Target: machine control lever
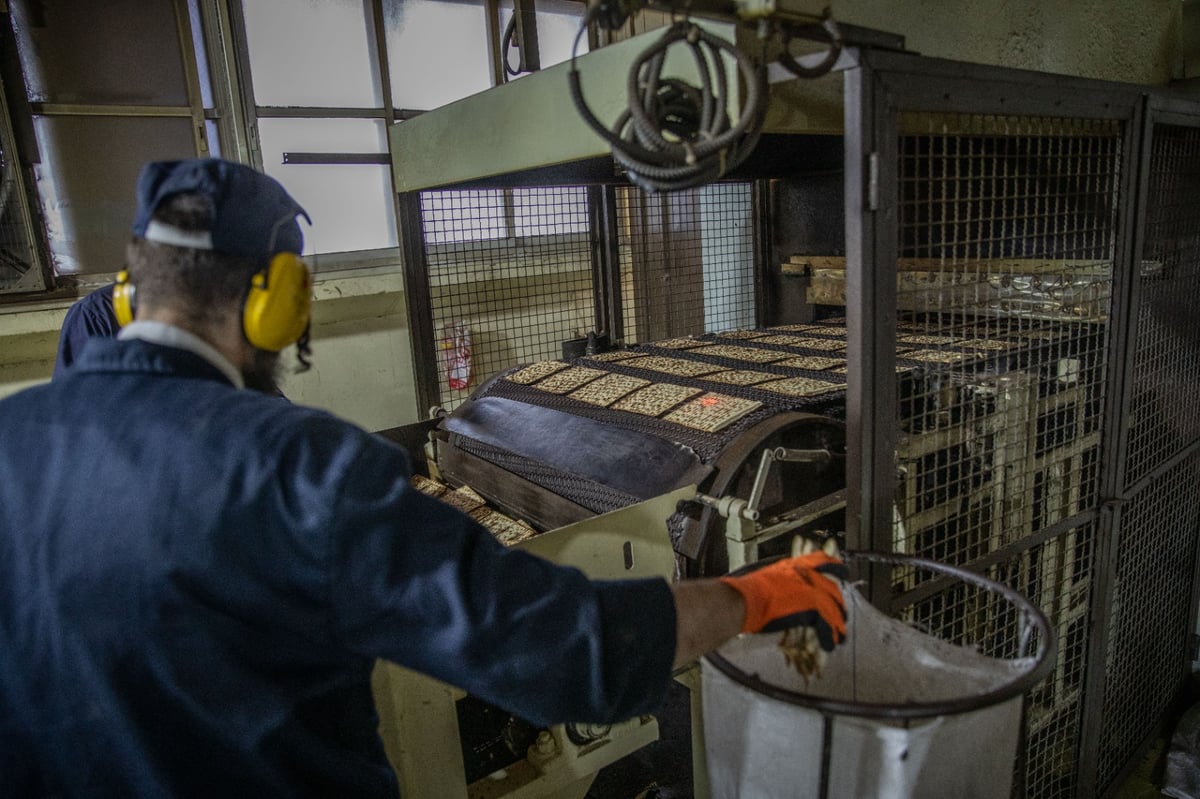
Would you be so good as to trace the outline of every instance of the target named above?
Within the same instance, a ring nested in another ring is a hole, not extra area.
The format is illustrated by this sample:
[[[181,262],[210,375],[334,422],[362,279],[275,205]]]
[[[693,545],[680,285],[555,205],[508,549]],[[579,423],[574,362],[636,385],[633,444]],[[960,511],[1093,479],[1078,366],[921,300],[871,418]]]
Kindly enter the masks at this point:
[[[807,463],[823,466],[833,461],[833,454],[827,449],[794,449],[783,447],[774,447],[763,450],[759,466],[747,505],[747,509],[754,512],[757,519],[758,509],[772,462],[780,461]]]

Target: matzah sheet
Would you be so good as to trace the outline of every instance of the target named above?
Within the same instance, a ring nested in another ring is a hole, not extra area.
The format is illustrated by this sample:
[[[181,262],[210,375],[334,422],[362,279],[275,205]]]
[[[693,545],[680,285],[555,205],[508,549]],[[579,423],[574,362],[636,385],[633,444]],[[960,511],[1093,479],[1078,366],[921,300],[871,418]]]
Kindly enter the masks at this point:
[[[598,406],[607,407],[617,400],[634,390],[649,385],[651,381],[623,374],[609,373],[571,392],[568,396],[574,399]]]
[[[816,396],[845,388],[845,384],[826,381],[803,377],[795,377],[756,385],[756,389],[769,391],[794,397]]]
[[[574,390],[586,383],[603,376],[606,372],[588,367],[572,366],[565,370],[552,374],[533,385],[537,389],[557,394],[564,394]]]
[[[847,345],[845,341],[839,339],[808,337],[781,337],[781,341],[769,343],[785,344],[789,347],[834,352],[845,350]],[[755,343],[767,343],[764,339]]]
[[[663,420],[707,432],[716,432],[762,406],[759,401],[733,397],[717,393],[706,393],[689,401],[667,414]]]
[[[708,342],[704,340],[687,337],[675,338],[661,341],[649,342],[650,346],[668,349],[689,349],[707,344]]]
[[[623,364],[636,368],[649,370],[682,377],[693,377],[719,371],[724,368],[710,363],[676,358],[649,356],[632,361],[628,361]]]
[[[561,361],[541,361],[522,368],[507,376],[506,379],[513,382],[523,384],[531,384],[550,375],[567,368],[568,364]]]
[[[958,342],[955,346],[967,349],[989,351],[1006,351],[1012,349],[1018,345],[1013,342],[991,339],[971,339]]]
[[[615,350],[607,352],[584,356],[589,359],[604,362],[614,362],[636,357],[641,357],[644,353],[632,350]]]
[[[485,502],[472,492],[468,493],[457,490],[450,490],[443,494],[439,499],[444,502],[457,508],[465,513],[469,513],[480,508]]]
[[[953,336],[910,334],[905,334],[897,337],[897,343],[920,345],[925,346],[953,344],[961,338]]]
[[[719,338],[734,339],[757,339],[769,335],[768,333],[756,330],[732,330],[716,334]]]
[[[789,357],[788,353],[777,351],[752,348],[733,345],[708,345],[691,351],[696,354],[725,358],[755,363],[768,363]]]
[[[700,389],[670,384],[653,384],[634,391],[609,407],[613,409],[657,417],[681,402],[700,393]]]
[[[704,380],[733,385],[747,386],[779,378],[781,376],[777,374],[748,370],[727,370],[704,376]]]
[[[410,479],[410,484],[419,491],[434,497],[439,497],[449,490],[448,486],[419,474],[414,474]]]
[[[925,363],[956,364],[972,357],[971,353],[966,353],[944,350],[911,350],[906,352],[899,353],[897,357],[907,360],[913,360]]]
[[[795,356],[779,362],[772,365],[814,371],[820,371],[829,369],[846,364],[845,358],[840,358],[824,356]]]

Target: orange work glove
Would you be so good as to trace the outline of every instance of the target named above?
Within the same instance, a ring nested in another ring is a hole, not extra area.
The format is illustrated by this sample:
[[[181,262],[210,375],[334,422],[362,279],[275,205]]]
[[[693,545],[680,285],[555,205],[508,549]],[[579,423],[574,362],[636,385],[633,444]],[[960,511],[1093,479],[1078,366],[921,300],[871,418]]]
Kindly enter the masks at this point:
[[[775,631],[798,626],[809,626],[816,630],[822,648],[829,652],[846,638],[846,611],[838,583],[826,575],[847,579],[848,571],[842,562],[819,551],[801,556],[781,559],[742,575],[719,577],[720,581],[732,587],[743,596],[746,607],[742,632],[754,633]]]

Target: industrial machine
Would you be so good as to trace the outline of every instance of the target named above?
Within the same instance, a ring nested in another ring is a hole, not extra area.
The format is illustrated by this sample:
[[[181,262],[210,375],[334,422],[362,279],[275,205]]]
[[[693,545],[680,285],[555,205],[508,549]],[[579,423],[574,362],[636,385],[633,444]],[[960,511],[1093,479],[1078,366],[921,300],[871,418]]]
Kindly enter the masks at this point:
[[[648,181],[619,149],[631,67],[662,34],[634,37],[398,125],[390,131],[420,403],[439,412],[427,423],[429,475],[451,490],[476,492],[500,530],[523,524],[513,542],[599,576],[659,574],[670,579],[717,574],[787,547],[793,534],[843,533],[845,546],[933,559],[986,576],[1029,597],[1050,619],[1060,647],[1051,675],[1025,695],[1014,787],[1028,797],[1096,796],[1111,790],[1155,730],[1192,660],[1200,515],[1200,431],[1192,414],[1200,341],[1187,309],[1199,305],[1200,106],[1142,87],[925,59],[903,52],[898,37],[841,27],[805,64],[832,70],[816,80],[771,68],[756,139],[736,148],[737,166],[662,185]],[[583,796],[594,774],[659,734],[656,719],[638,719],[609,730],[535,730],[456,691],[383,666],[378,683],[385,738],[403,781],[416,796]],[[864,591],[874,606],[949,641],[1001,656],[1017,649],[1010,618],[998,606],[901,567],[872,571]],[[442,370],[446,331],[470,331],[473,358],[466,388]],[[752,25],[695,23],[745,50],[761,47]],[[687,58],[666,55],[651,82],[699,81]],[[727,67],[729,121],[740,119],[738,68]],[[579,94],[608,136],[577,112]]]

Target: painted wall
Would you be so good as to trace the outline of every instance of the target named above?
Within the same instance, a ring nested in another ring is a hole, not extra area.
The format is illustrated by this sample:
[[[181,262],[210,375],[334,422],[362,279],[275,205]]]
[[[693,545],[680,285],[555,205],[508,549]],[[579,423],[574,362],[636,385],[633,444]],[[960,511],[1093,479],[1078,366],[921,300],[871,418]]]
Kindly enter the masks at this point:
[[[282,385],[286,395],[295,402],[326,409],[367,429],[379,430],[419,420],[413,389],[412,364],[401,279],[396,268],[385,274],[327,277],[316,285],[312,336],[313,368],[304,374],[287,374]],[[21,306],[0,306],[0,397],[51,379],[61,321],[70,301]],[[283,353],[285,367],[295,362],[290,350]]]
[[[884,30],[905,36],[908,49],[929,56],[1107,80],[1160,85],[1183,75],[1180,30],[1183,4],[1178,0],[1006,0],[831,0],[835,18],[853,24]]]

